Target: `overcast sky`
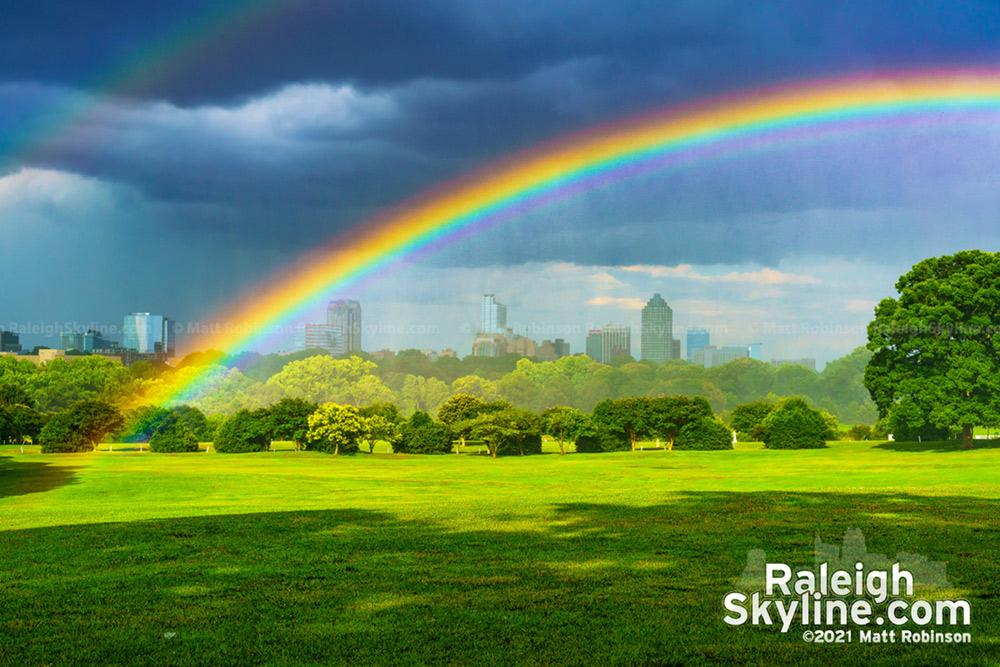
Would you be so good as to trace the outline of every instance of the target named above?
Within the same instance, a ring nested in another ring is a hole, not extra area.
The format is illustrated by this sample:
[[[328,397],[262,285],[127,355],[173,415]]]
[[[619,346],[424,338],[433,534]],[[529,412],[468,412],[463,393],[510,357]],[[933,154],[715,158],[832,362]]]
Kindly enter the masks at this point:
[[[598,124],[755,87],[870,70],[1000,66],[1000,4],[991,2],[791,2],[524,0],[306,0],[103,2],[5,0],[0,36],[0,327],[24,331],[23,344],[53,344],[60,326],[119,326],[126,312],[151,311],[185,323],[209,320],[214,311],[306,252],[408,197],[534,144]],[[925,257],[972,247],[995,251],[1000,233],[1000,115],[971,122],[912,125],[664,171],[590,191],[455,244],[437,254],[401,264],[381,279],[326,298],[361,298],[366,326],[364,348],[453,348],[469,354],[481,292],[492,291],[509,306],[509,319],[537,340],[563,336],[580,352],[587,327],[638,322],[641,305],[657,291],[673,306],[678,338],[688,326],[709,328],[717,345],[764,342],[763,356],[835,358],[861,344],[874,305],[910,265]]]

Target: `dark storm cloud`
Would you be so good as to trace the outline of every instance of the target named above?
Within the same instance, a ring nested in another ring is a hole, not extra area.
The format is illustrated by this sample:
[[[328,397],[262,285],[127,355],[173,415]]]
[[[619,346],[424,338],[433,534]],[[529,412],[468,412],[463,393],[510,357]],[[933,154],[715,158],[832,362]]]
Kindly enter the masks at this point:
[[[12,3],[0,28],[0,71],[7,80],[32,80],[78,87],[103,85],[102,74],[121,70],[131,60],[145,58],[152,45],[161,45],[125,89],[129,92],[187,104],[222,101],[274,88],[290,81],[352,81],[364,85],[391,85],[419,78],[475,80],[486,78],[519,78],[543,65],[597,55],[644,60],[666,48],[695,47],[718,32],[717,12],[702,2],[667,3],[653,2],[609,3],[592,1],[568,3],[494,2],[459,0],[300,0],[215,3],[189,0],[155,4],[111,0],[98,6],[68,0],[43,0],[29,3]]]
[[[98,5],[70,0],[7,1],[0,27],[0,78],[102,89],[108,73],[127,71],[130,64],[139,63],[123,92],[187,105],[227,101],[273,89],[291,81],[350,81],[362,86],[388,86],[422,78],[468,81],[522,78],[544,66],[597,57],[616,62],[625,70],[644,70],[648,78],[675,82],[679,96],[800,74],[947,61],[954,58],[987,60],[996,55],[1000,8],[988,2],[759,2],[688,0],[683,2],[579,0],[575,2],[464,0],[278,0],[219,2],[188,0],[155,3],[109,0]]]

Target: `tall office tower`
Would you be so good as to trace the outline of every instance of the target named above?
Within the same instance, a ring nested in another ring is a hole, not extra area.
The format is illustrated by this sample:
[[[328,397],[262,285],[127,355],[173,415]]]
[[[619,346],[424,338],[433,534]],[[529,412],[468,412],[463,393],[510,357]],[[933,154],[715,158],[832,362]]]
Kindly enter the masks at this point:
[[[748,349],[749,357],[756,360],[761,360],[761,351],[762,343],[751,343],[747,345]]]
[[[672,310],[660,294],[655,293],[642,310],[641,317],[641,359],[659,363],[674,358],[674,351],[672,331]]]
[[[586,350],[585,354],[598,363],[604,363],[603,350],[603,330],[589,330],[586,340]]]
[[[343,342],[343,353],[362,351],[362,314],[360,302],[355,300],[336,300],[329,303],[327,311],[327,324],[338,328]]]
[[[164,318],[163,323],[163,333],[162,338],[163,346],[163,350],[169,358],[175,356],[176,344],[176,322],[173,320],[168,318]]]
[[[480,331],[477,333],[486,334],[504,333],[507,327],[507,309],[506,305],[497,302],[494,294],[486,293],[482,297]]]
[[[694,361],[694,355],[696,350],[703,349],[707,347],[710,343],[710,339],[709,332],[704,330],[697,330],[689,329],[687,333],[686,344],[687,344],[686,357],[688,361]]]
[[[175,349],[175,340],[174,321],[165,317],[148,313],[132,313],[124,317],[123,328],[123,348],[134,350],[140,354],[164,354],[169,357],[174,355]]]
[[[601,338],[603,363],[610,363],[616,356],[631,356],[631,327],[626,325],[616,325],[608,324],[603,328]]]

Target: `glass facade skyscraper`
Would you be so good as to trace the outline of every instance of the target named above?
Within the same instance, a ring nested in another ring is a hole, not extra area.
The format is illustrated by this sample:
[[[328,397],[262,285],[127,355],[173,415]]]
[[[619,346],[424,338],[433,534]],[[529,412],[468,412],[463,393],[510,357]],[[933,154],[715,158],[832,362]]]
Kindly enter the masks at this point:
[[[481,312],[480,331],[477,333],[488,334],[504,333],[507,327],[507,306],[497,301],[494,294],[483,294]]]
[[[675,352],[672,331],[672,310],[660,294],[655,293],[642,310],[641,317],[641,359],[661,363],[673,357]]]
[[[164,354],[168,356],[173,356],[175,351],[175,341],[174,322],[168,318],[148,313],[132,313],[124,317],[123,328],[123,348],[134,350],[140,354]]]
[[[708,347],[710,343],[710,339],[709,332],[704,330],[688,330],[686,341],[687,346],[686,351],[686,357],[688,361],[694,361],[694,356],[696,351]]]
[[[604,361],[602,346],[603,330],[589,330],[586,340],[586,355],[598,363],[603,363]]]
[[[358,352],[362,350],[362,314],[360,302],[356,300],[345,300],[341,299],[329,303],[327,310],[327,325],[334,327],[336,331],[330,335],[333,342],[339,337],[342,342],[342,353]]]

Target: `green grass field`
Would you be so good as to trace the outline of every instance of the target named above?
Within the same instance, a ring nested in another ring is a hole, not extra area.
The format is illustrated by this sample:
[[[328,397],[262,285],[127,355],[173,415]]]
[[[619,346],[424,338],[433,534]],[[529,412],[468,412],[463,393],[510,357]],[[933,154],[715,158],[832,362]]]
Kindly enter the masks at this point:
[[[647,452],[493,459],[473,455],[422,457],[378,453],[344,457],[289,451],[244,455],[162,455],[124,451],[45,456],[30,448],[0,447],[0,664],[280,665],[401,663],[471,664],[1000,664],[1000,449],[990,442],[966,453],[952,443],[836,443],[822,451],[767,451],[752,443],[727,452]],[[817,645],[803,642],[799,625],[788,632],[725,625],[722,597],[736,586],[750,549],[765,549],[770,560],[810,565],[815,537],[839,544],[851,526],[863,530],[869,551],[918,553],[945,563],[953,589],[938,594],[969,599],[973,612],[971,645]]]

